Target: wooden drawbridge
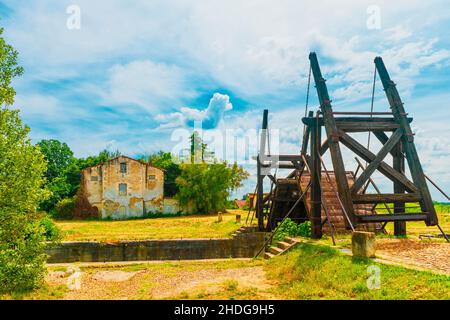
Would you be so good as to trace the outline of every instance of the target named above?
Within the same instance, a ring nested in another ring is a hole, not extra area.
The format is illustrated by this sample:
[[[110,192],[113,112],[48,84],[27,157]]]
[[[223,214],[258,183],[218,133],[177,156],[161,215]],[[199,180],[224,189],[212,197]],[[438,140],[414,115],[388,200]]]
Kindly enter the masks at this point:
[[[278,179],[272,197],[268,198],[266,202],[270,213],[269,218],[270,229],[274,229],[284,218],[289,212],[304,191],[306,191],[305,195],[289,215],[290,219],[298,223],[302,223],[311,219],[311,211],[312,209],[311,202],[307,200],[311,197],[311,192],[309,186],[311,179],[310,173],[303,173],[299,179],[295,178],[282,178]],[[345,214],[340,204],[338,195],[336,193],[336,178],[333,172],[329,172],[328,177],[324,171],[321,180],[323,199],[328,212],[321,210],[321,222],[324,232],[329,234],[332,232],[346,232],[347,230],[345,218]],[[367,215],[373,213],[371,205],[363,204],[354,204],[355,212],[359,215]],[[368,223],[357,227],[362,230],[375,231],[382,228],[380,224],[372,223]],[[346,174],[349,186],[352,186],[355,180],[354,172],[347,172]]]
[[[323,231],[331,233],[357,229],[370,230],[383,229],[387,223],[393,222],[396,235],[406,235],[406,221],[423,221],[428,226],[439,226],[437,217],[419,158],[414,142],[414,138],[410,125],[412,118],[408,117],[395,85],[389,76],[381,57],[375,58],[374,91],[377,72],[382,83],[391,112],[338,112],[333,111],[325,80],[322,76],[316,54],[311,52],[310,57],[310,75],[314,80],[320,106],[316,114],[311,111],[302,118],[304,128],[300,154],[290,155],[276,155],[266,154],[266,144],[268,144],[268,110],[264,110],[257,162],[256,214],[260,231],[273,231],[284,219],[289,218],[297,222],[311,221],[313,238],[320,238]],[[375,153],[352,137],[352,133],[367,132],[376,138],[383,146]],[[383,194],[372,178],[375,171],[379,172],[392,183],[393,192]],[[342,152],[343,145],[356,155],[357,168],[353,171],[346,170]],[[283,178],[279,178],[271,171],[275,169],[290,169],[290,174]],[[270,193],[264,196],[264,180],[267,176],[272,182]],[[417,203],[418,213],[409,213],[406,209],[406,203]],[[328,151],[331,158],[331,170],[327,169],[323,157]],[[385,159],[387,155],[392,156],[391,165]],[[376,193],[367,192],[374,189]],[[310,86],[308,82],[308,98]],[[323,140],[322,130],[325,134]],[[409,171],[410,176],[405,175]]]

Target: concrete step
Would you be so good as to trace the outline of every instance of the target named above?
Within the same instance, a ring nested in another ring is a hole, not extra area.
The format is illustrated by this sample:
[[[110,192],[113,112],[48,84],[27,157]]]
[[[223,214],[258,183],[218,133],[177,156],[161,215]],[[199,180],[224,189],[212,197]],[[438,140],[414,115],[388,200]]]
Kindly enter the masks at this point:
[[[269,248],[269,252],[275,255],[277,255],[281,254],[284,250],[280,248],[272,246]]]
[[[284,240],[284,242],[286,242],[290,244],[294,244],[298,242],[296,239],[289,237],[285,237]]]
[[[290,248],[292,244],[288,243],[289,242],[279,241],[277,244],[277,245],[280,249],[285,250],[289,248],[289,246]]]
[[[270,259],[274,257],[276,255],[269,253],[271,252],[265,252],[264,255],[265,260],[266,259]]]

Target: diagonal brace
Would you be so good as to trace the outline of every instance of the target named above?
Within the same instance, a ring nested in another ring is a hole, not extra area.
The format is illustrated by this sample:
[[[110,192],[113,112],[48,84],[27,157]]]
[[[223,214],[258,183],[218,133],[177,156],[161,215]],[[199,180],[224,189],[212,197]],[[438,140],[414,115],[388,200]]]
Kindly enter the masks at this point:
[[[388,140],[383,146],[377,155],[357,179],[351,189],[351,193],[355,194],[359,191],[378,167],[386,156],[393,148],[399,141],[403,134],[403,130],[399,128],[394,132]]]
[[[339,131],[340,137],[340,141],[345,145],[351,150],[366,161],[370,162],[374,160],[376,156],[364,146],[341,130]],[[379,165],[379,171],[388,178],[393,181],[397,181],[402,184],[407,191],[417,193],[418,191],[417,187],[408,179],[404,175],[400,173],[384,162],[382,161]]]

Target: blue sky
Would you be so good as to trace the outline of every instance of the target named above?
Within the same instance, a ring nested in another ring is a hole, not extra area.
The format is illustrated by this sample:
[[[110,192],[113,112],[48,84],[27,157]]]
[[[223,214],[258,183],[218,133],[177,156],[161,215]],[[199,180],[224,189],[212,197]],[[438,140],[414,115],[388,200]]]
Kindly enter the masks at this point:
[[[273,141],[279,136],[278,149],[284,153],[295,153],[300,149],[301,129],[300,120],[304,110],[308,67],[308,52],[317,51],[336,111],[369,111],[373,71],[373,57],[381,55],[400,91],[407,110],[414,119],[417,146],[426,172],[448,190],[450,186],[449,160],[450,150],[449,108],[445,103],[450,100],[450,12],[447,1],[339,1],[275,1],[140,1],[78,1],[46,0],[32,1],[0,1],[0,23],[5,29],[5,37],[20,52],[20,62],[26,73],[14,83],[17,93],[15,107],[20,109],[25,122],[30,126],[33,141],[54,138],[68,143],[77,156],[93,155],[103,148],[117,149],[131,157],[160,150],[175,151],[184,146],[178,140],[195,123],[202,120],[204,133],[214,151],[225,158],[242,162],[256,153],[256,143],[251,136],[259,127],[263,108],[269,108]],[[78,5],[81,13],[81,29],[69,30],[66,23],[70,15],[65,11],[69,5]],[[378,82],[375,111],[388,111],[388,105]],[[373,16],[373,6],[379,9],[379,28],[368,28],[367,23]],[[254,189],[253,175],[238,194]],[[223,141],[226,129],[237,139]],[[317,106],[316,92],[312,91],[312,108]],[[233,149],[236,140],[238,152],[228,151],[224,154],[224,147]],[[354,168],[353,159],[347,158],[349,169]],[[248,163],[245,167],[254,174],[254,166]],[[248,151],[238,149],[248,144]],[[443,199],[433,191],[436,200]],[[368,137],[360,136],[362,142]]]

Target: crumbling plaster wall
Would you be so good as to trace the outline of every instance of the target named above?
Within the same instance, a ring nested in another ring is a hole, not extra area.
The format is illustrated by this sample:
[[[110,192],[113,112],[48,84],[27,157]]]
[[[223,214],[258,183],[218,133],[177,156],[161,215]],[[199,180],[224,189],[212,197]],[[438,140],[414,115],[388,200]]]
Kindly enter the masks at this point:
[[[164,172],[157,168],[145,164],[127,157],[118,157],[101,165],[85,169],[82,174],[85,182],[84,193],[91,205],[98,208],[102,218],[122,219],[125,218],[142,216],[145,212],[159,212],[163,211]],[[119,191],[119,184],[126,184],[126,193],[121,194]],[[126,164],[126,172],[121,172],[121,163]]]

